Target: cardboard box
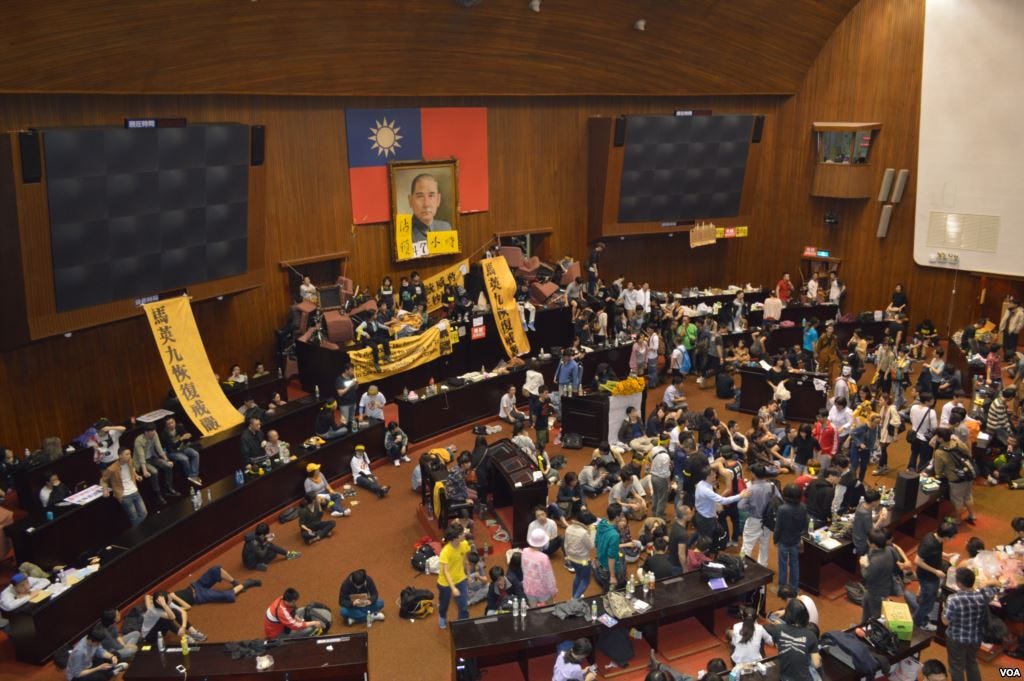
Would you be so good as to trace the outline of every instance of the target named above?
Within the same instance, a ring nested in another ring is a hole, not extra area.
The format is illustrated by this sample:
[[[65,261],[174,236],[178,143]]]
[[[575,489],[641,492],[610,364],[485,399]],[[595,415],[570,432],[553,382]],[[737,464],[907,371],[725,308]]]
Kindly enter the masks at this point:
[[[882,602],[882,614],[885,618],[887,626],[900,640],[908,641],[911,639],[913,631],[913,621],[907,604],[900,602],[887,600]]]

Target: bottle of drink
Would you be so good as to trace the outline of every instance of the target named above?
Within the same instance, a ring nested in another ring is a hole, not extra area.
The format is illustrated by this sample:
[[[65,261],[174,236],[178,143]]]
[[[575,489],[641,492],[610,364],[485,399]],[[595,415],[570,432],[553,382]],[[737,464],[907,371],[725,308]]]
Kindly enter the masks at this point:
[[[314,389],[314,393],[316,400],[320,400],[320,392],[319,385],[317,384]]]
[[[598,610],[597,601],[595,598],[591,603],[590,614],[591,612],[591,621],[596,621],[598,616]]]
[[[189,652],[188,636],[186,635],[181,637],[181,651],[183,656],[188,656]]]
[[[158,651],[162,653],[165,651],[166,647],[164,639],[163,634],[158,634],[156,641]]]
[[[512,613],[514,618],[518,618],[519,614],[519,598],[513,598],[512,603]]]
[[[814,522],[813,518],[809,516],[808,519],[808,533],[811,534],[814,532]]]
[[[282,379],[283,377],[283,369],[280,367],[278,367],[277,372],[278,379]]]
[[[373,624],[373,613],[368,611],[366,619],[366,623],[367,629],[372,628]]]
[[[528,608],[529,608],[528,602],[526,598],[522,598],[520,608],[520,615],[524,620],[526,617]]]
[[[237,469],[235,473],[235,481],[238,486],[244,484],[244,475],[241,469]]]

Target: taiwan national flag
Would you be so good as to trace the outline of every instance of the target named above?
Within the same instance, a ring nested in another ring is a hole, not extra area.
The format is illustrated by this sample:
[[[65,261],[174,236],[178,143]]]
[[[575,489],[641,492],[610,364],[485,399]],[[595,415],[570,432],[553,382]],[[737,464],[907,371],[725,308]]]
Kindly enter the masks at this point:
[[[459,213],[484,212],[489,208],[488,192],[487,108],[399,108],[395,109],[346,109],[347,144],[353,217],[354,224],[390,222],[389,182],[387,164],[392,161],[441,160],[453,157],[458,160]]]

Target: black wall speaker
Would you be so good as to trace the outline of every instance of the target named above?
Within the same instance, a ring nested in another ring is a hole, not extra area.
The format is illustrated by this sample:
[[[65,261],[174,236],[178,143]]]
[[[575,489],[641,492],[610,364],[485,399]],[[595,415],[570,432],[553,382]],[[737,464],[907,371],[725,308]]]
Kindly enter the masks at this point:
[[[40,137],[37,131],[32,130],[19,133],[19,142],[22,170],[22,183],[40,183],[42,171],[40,149]]]
[[[627,120],[625,116],[618,116],[615,121],[614,140],[613,145],[616,147],[622,147],[625,141],[626,127]]]
[[[264,164],[265,142],[265,127],[262,125],[255,125],[250,128],[251,149],[250,158],[250,165],[255,166],[260,166]]]
[[[760,143],[762,139],[765,116],[763,115],[755,115],[751,140],[752,143]]]

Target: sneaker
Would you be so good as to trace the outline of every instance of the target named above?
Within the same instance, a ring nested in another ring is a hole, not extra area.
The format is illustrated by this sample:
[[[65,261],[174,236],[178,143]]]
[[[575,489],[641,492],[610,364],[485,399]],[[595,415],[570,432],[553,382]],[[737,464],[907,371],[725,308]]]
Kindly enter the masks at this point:
[[[189,632],[189,638],[196,642],[202,642],[206,641],[208,637],[200,631],[196,629],[191,629]]]
[[[727,543],[727,548],[736,547],[739,545],[737,541],[733,540],[729,540]]]
[[[381,621],[385,620],[385,616],[383,613],[377,612],[378,613],[373,613],[372,617],[374,621]]]
[[[873,475],[878,476],[887,474],[890,470],[888,466],[882,466],[874,470]]]
[[[447,622],[445,618],[439,618],[439,625],[438,623],[439,628],[443,630],[447,628]]]
[[[704,377],[698,377],[695,383],[699,386],[703,386],[704,382]]]
[[[566,559],[563,564],[564,564],[565,569],[571,573],[575,573],[575,569],[571,562],[570,561]]]
[[[404,462],[411,462],[411,458],[409,456],[405,455],[403,455],[401,459]]]
[[[287,551],[286,558],[288,560],[293,560],[302,556],[301,552],[293,550]]]
[[[928,623],[919,627],[922,631],[935,632],[937,629],[937,625],[932,623]]]
[[[401,465],[401,460],[395,460],[393,463],[394,466],[397,467]]]
[[[344,517],[349,514],[345,512],[349,509],[342,510],[338,510],[336,509],[329,514],[333,517]]]
[[[999,481],[991,475],[987,477],[987,484],[990,486],[995,486],[999,484]]]
[[[347,626],[354,626],[355,622],[355,620],[351,618],[345,618],[345,622]]]
[[[383,486],[381,490],[381,498],[382,498],[388,495],[390,491],[390,486]]]
[[[259,563],[253,568],[257,571],[266,572],[268,568],[268,567],[266,563]]]
[[[243,590],[260,587],[262,584],[261,580],[257,579],[246,579],[243,583]]]
[[[197,476],[191,476],[187,478],[189,482],[198,487],[202,487],[202,479]]]

